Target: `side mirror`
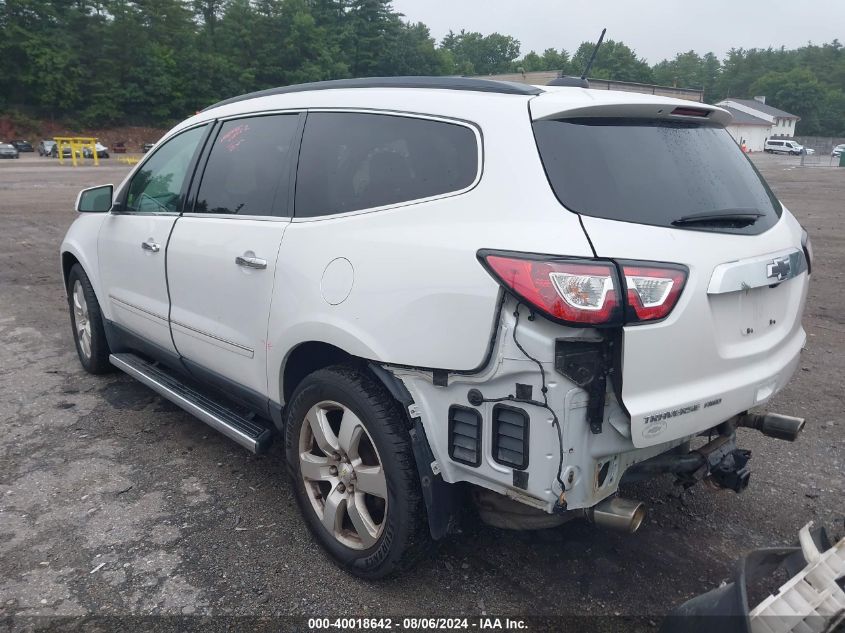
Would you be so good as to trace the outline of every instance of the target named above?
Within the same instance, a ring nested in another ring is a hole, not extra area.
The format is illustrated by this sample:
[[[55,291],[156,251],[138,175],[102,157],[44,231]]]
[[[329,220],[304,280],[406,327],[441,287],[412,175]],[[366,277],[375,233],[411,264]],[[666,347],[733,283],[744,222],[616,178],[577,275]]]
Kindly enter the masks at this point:
[[[112,203],[114,187],[112,184],[83,189],[78,195],[75,208],[77,212],[84,213],[82,212],[99,213],[107,212],[112,208]]]

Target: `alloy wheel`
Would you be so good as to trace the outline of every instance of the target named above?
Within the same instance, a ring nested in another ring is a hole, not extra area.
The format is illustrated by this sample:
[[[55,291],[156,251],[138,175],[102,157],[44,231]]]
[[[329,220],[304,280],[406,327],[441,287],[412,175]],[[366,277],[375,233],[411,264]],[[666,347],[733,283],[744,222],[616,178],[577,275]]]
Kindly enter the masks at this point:
[[[77,279],[74,283],[72,295],[72,306],[73,310],[74,324],[80,348],[86,359],[91,358],[91,326],[88,307],[81,282]]]
[[[299,465],[308,498],[323,527],[339,542],[349,548],[359,550],[370,548],[376,543],[384,530],[388,510],[386,477],[381,459],[369,433],[360,418],[347,407],[335,401],[322,401],[309,410],[301,427],[299,439]]]

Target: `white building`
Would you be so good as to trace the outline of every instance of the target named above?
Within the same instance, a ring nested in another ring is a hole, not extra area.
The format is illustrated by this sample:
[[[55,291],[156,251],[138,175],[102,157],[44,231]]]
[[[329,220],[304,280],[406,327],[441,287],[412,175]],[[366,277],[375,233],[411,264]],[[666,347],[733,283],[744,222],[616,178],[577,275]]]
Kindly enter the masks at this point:
[[[737,109],[724,103],[717,104],[732,114],[733,120],[725,127],[739,145],[745,144],[747,149],[753,152],[763,151],[765,142],[772,134],[772,123],[752,115],[742,110]]]
[[[785,138],[794,136],[796,124],[800,117],[766,104],[764,96],[757,96],[753,100],[729,98],[715,104],[726,109],[734,115],[734,121],[726,128],[740,145],[743,140],[750,151],[762,151],[766,140],[770,138]]]

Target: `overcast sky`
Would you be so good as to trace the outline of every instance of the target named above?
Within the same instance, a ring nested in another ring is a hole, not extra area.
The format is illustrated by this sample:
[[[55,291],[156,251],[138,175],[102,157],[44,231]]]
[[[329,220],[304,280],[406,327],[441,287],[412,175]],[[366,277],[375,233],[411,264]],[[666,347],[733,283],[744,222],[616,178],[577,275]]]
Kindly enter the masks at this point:
[[[810,41],[819,44],[838,39],[845,41],[845,0],[708,0],[704,1],[636,0],[393,0],[394,9],[404,14],[408,20],[425,22],[438,42],[450,29],[457,32],[463,29],[488,34],[494,32],[511,35],[520,41],[522,54],[535,50],[539,52],[549,47],[573,52],[583,40],[595,40],[604,26],[608,29],[607,38],[623,41],[649,62],[654,63],[692,49],[702,54],[711,50],[721,58],[731,47],[760,48],[785,46],[792,49]]]

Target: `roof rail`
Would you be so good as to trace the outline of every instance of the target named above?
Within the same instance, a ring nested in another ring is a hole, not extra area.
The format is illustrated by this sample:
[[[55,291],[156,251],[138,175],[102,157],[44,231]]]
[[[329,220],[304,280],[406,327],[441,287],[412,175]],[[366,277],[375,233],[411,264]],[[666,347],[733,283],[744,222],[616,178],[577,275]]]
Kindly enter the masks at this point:
[[[537,95],[543,92],[541,88],[521,83],[478,78],[423,76],[402,76],[398,77],[376,77],[332,80],[299,84],[267,89],[230,98],[206,107],[203,111],[238,102],[266,96],[309,91],[337,89],[364,88],[418,88],[484,92],[517,95]]]

